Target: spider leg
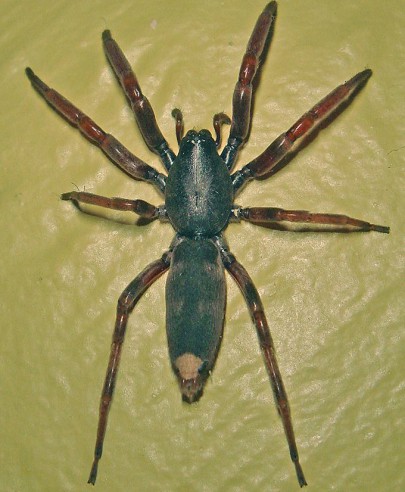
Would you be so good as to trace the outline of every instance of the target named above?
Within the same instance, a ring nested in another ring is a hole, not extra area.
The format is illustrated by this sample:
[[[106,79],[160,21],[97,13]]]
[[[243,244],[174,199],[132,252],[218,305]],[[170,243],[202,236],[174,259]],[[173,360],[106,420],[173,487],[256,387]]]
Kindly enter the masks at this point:
[[[152,183],[162,192],[164,192],[166,177],[134,155],[117,140],[111,135],[106,133],[91,119],[55,90],[49,87],[33,72],[31,68],[27,67],[26,74],[32,85],[37,91],[47,102],[55,110],[71,123],[75,127],[92,143],[98,147],[120,168],[133,178],[143,180]]]
[[[121,355],[121,351],[124,340],[127,325],[128,317],[138,301],[150,285],[156,280],[169,268],[171,251],[162,255],[162,258],[152,263],[131,282],[121,295],[118,301],[116,321],[112,341],[110,356],[100,402],[99,417],[94,455],[94,459],[89,477],[88,482],[94,485],[96,480],[97,475],[98,463],[102,455],[104,438],[106,431],[108,416],[112,400]]]
[[[382,233],[389,233],[390,229],[389,227],[370,223],[365,221],[338,214],[313,213],[303,210],[287,210],[278,208],[266,207],[253,207],[249,208],[240,208],[235,210],[236,217],[259,225],[274,225],[276,229],[304,232],[302,231],[331,232],[365,232],[374,231]],[[294,224],[291,228],[288,224]]]
[[[233,95],[233,109],[230,133],[228,141],[221,154],[229,170],[232,168],[237,156],[239,148],[244,144],[248,137],[251,118],[251,107],[253,92],[254,92],[253,81],[259,67],[261,57],[271,26],[276,15],[277,7],[277,3],[273,0],[265,8],[259,17],[256,23],[248,43],[241,65],[238,80],[235,87]]]
[[[231,253],[224,248],[221,251],[224,264],[226,268],[238,285],[246,301],[253,322],[257,331],[260,346],[270,380],[277,408],[282,421],[290,452],[291,458],[295,466],[298,482],[301,487],[307,485],[301,466],[299,462],[299,457],[294,434],[292,421],[287,396],[277,362],[273,343],[260,297],[254,284],[246,270],[235,258]]]
[[[94,205],[110,209],[122,211],[131,211],[144,218],[151,219],[159,217],[161,213],[159,208],[145,201],[138,199],[133,200],[115,197],[111,198],[85,192],[72,191],[72,192],[63,193],[60,198],[63,200],[71,200],[80,210],[80,204],[84,203],[87,204]]]
[[[287,132],[283,133],[267,147],[263,153],[247,164],[240,170],[235,172],[232,176],[235,192],[241,188],[250,179],[265,178],[274,174],[287,164],[296,154],[300,150],[316,136],[318,132],[329,124],[337,115],[341,113],[365,84],[372,74],[371,69],[366,69],[353,77],[345,83],[337,87],[311,109],[295,122]]]
[[[166,169],[169,170],[175,158],[175,155],[164,138],[159,128],[152,108],[148,100],[143,94],[135,75],[130,66],[126,58],[116,42],[112,37],[109,30],[105,30],[102,35],[105,53],[129,101],[139,127],[145,141],[150,149],[158,155],[159,155]]]

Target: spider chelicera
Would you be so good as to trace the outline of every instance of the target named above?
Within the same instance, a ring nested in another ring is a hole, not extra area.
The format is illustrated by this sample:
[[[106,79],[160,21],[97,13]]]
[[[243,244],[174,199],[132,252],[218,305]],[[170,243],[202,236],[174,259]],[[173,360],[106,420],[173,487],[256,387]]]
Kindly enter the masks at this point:
[[[109,198],[85,192],[73,191],[61,195],[62,200],[71,200],[80,210],[80,204],[89,204],[121,211],[131,211],[148,220],[158,219],[170,222],[176,232],[170,247],[159,260],[152,262],[130,283],[119,298],[109,363],[102,392],[94,459],[88,482],[95,484],[98,464],[101,457],[107,422],[129,315],[146,289],[165,272],[169,270],[166,288],[166,327],[171,364],[178,378],[183,400],[191,404],[200,398],[206,380],[214,366],[222,337],[225,308],[225,269],[236,282],[245,298],[258,338],[300,486],[307,485],[299,460],[287,396],[276,360],[274,347],[260,297],[248,273],[229,250],[223,234],[230,221],[245,221],[286,231],[293,224],[295,230],[344,232],[369,231],[388,233],[390,228],[341,215],[266,207],[241,207],[234,204],[235,197],[250,180],[270,177],[284,167],[299,150],[348,105],[373,73],[366,69],[332,91],[266,148],[260,155],[237,171],[232,172],[239,150],[247,141],[251,118],[251,104],[254,88],[252,84],[276,14],[277,4],[273,1],[266,6],[256,23],[245,52],[233,96],[232,120],[222,112],[214,116],[215,141],[208,130],[197,131],[191,130],[183,137],[183,118],[179,109],[173,110],[179,151],[177,157],[159,130],[152,107],[143,93],[127,60],[107,29],[102,36],[105,53],[131,105],[137,123],[148,147],[160,157],[167,174],[161,173],[134,155],[111,135],[106,133],[92,120],[56,91],[50,88],[27,67],[26,73],[33,86],[51,106],[108,156],[110,160],[131,177],[153,184],[165,198],[164,205],[156,206],[139,199]],[[219,154],[222,124],[231,124],[228,141]]]

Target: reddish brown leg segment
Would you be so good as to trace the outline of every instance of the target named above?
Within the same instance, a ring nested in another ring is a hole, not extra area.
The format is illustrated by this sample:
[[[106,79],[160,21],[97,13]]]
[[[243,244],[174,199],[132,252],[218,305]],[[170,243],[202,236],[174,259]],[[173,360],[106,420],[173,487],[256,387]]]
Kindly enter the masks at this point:
[[[91,119],[55,90],[49,87],[27,66],[26,73],[32,85],[51,106],[54,109],[71,123],[75,127],[92,143],[98,147],[119,167],[132,177],[138,179],[150,182],[155,185],[163,192],[165,185],[165,176],[159,173],[153,168],[134,155],[117,140],[111,135],[106,133]]]
[[[248,135],[251,117],[251,105],[253,93],[253,80],[259,67],[261,57],[269,31],[276,14],[277,5],[274,0],[266,6],[256,23],[248,43],[241,65],[238,80],[235,87],[233,97],[233,108],[231,128],[228,142],[221,155],[230,170],[235,161],[239,147],[244,144]]]
[[[168,171],[175,157],[168,145],[159,128],[152,108],[148,100],[143,94],[139,84],[125,56],[114,39],[112,38],[109,30],[105,30],[102,35],[103,42],[106,55],[130,103],[139,127],[145,141],[151,150],[159,155]]]
[[[103,445],[107,424],[108,416],[110,408],[120,361],[121,351],[124,340],[127,325],[128,317],[136,304],[148,287],[164,273],[169,268],[170,262],[170,252],[164,254],[161,259],[152,263],[131,282],[121,295],[118,301],[116,321],[112,341],[110,356],[106,375],[100,402],[99,418],[94,456],[94,460],[92,466],[88,482],[94,485],[96,480],[97,474],[98,463],[102,455]]]
[[[223,256],[225,266],[238,285],[245,299],[249,309],[252,320],[256,328],[260,345],[270,380],[277,408],[282,421],[286,437],[288,442],[291,458],[295,466],[298,482],[301,487],[307,485],[301,466],[299,462],[299,457],[294,434],[292,422],[287,396],[277,362],[274,347],[261,300],[256,288],[247,272],[244,268],[235,258],[232,254],[226,252]]]
[[[72,192],[63,193],[61,196],[61,200],[69,200],[75,203],[80,209],[80,204],[83,203],[121,211],[131,211],[145,218],[151,219],[158,216],[158,208],[148,202],[141,200],[133,200],[115,197],[111,198],[85,192],[72,191]]]
[[[288,230],[303,231],[350,232],[363,232],[374,231],[384,233],[389,233],[389,227],[369,223],[365,221],[338,214],[311,213],[303,210],[286,210],[278,208],[264,207],[253,207],[249,208],[240,208],[237,214],[239,218],[259,225],[274,224],[280,225],[280,228]],[[289,228],[284,224],[285,222],[296,225],[293,229]]]
[[[265,151],[256,158],[241,169],[232,175],[235,191],[242,187],[244,183],[254,178],[263,177],[268,177],[274,174],[279,170],[312,138],[316,136],[317,132],[328,124],[348,105],[356,94],[365,84],[372,74],[372,70],[368,69],[357,74],[351,79],[334,90],[300,118],[294,124],[288,131],[282,134],[267,147]]]

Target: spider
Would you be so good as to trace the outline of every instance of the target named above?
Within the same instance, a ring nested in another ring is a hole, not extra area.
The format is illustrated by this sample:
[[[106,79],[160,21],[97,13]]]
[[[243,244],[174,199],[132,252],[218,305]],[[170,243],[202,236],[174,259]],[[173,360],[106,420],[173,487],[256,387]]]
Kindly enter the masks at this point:
[[[230,221],[245,221],[286,231],[294,223],[294,230],[347,232],[366,231],[389,233],[389,228],[341,215],[266,207],[242,207],[234,204],[235,197],[250,180],[271,177],[282,168],[327,124],[348,105],[372,74],[370,68],[362,71],[332,91],[277,138],[257,157],[237,171],[232,172],[239,151],[248,139],[251,119],[251,105],[254,89],[253,83],[277,11],[277,3],[273,1],[266,6],[256,22],[245,52],[233,96],[232,120],[223,113],[215,114],[213,121],[215,140],[208,130],[189,130],[183,138],[184,127],[182,113],[177,109],[173,110],[179,153],[175,155],[158,127],[152,107],[145,96],[126,58],[108,30],[103,32],[102,37],[105,53],[129,101],[139,128],[148,147],[160,157],[167,174],[161,173],[137,157],[60,94],[46,85],[29,67],[26,73],[33,86],[52,108],[62,115],[92,143],[98,147],[122,170],[133,179],[145,181],[155,186],[164,197],[164,205],[156,206],[139,199],[109,198],[81,191],[64,192],[60,199],[71,201],[80,209],[80,204],[89,204],[121,211],[131,211],[148,220],[169,221],[175,230],[175,236],[168,250],[157,260],[148,265],[127,287],[119,298],[108,367],[102,391],[94,458],[88,482],[95,483],[129,315],[142,295],[164,272],[169,271],[166,286],[166,326],[170,361],[178,380],[183,400],[191,404],[201,397],[205,383],[214,366],[222,338],[225,308],[225,270],[231,275],[244,295],[258,339],[300,487],[307,485],[300,463],[287,396],[276,359],[274,347],[260,296],[248,273],[229,250],[223,234]],[[227,142],[220,154],[221,128],[225,124],[231,125]]]

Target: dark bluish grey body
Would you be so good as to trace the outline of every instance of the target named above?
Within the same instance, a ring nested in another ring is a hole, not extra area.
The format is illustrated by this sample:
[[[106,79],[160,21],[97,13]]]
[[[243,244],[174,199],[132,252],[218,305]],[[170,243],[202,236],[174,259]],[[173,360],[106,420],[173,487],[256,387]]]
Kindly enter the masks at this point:
[[[181,235],[193,238],[198,236],[211,237],[221,232],[228,223],[231,212],[234,192],[230,174],[223,160],[218,154],[215,143],[209,131],[205,130],[198,132],[190,130],[181,142],[179,153],[169,171],[166,185],[165,196],[166,211],[175,230]]]
[[[226,295],[224,268],[218,247],[213,240],[227,225],[231,212],[233,197],[233,188],[229,172],[224,162],[218,154],[214,140],[206,129],[200,132],[189,131],[181,143],[180,151],[169,172],[166,188],[166,208],[169,219],[178,233],[174,246],[166,288],[166,324],[169,352],[172,365],[179,379],[184,400],[193,401],[199,398],[205,381],[215,362],[222,336]]]

